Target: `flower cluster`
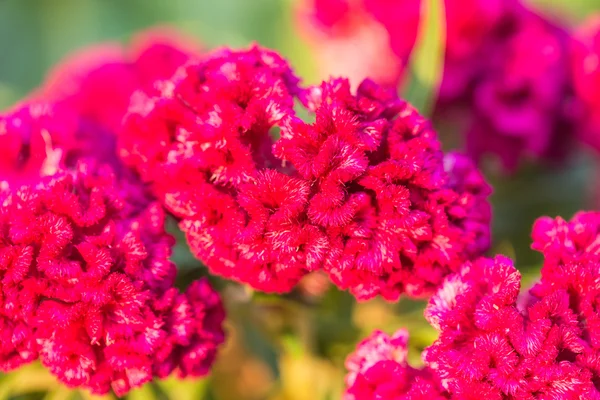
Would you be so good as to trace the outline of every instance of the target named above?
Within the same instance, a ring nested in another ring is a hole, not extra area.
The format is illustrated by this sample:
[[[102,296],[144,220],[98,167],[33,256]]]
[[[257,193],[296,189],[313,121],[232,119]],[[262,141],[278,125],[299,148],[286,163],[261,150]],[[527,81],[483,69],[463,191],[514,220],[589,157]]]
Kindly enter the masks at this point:
[[[140,95],[127,117],[120,138],[120,156],[152,185],[166,206],[179,220],[194,253],[215,273],[244,282],[257,289],[272,292],[288,292],[305,273],[324,268],[336,284],[364,300],[379,294],[392,301],[404,292],[417,297],[432,291],[445,276],[468,258],[482,254],[488,247],[490,212],[487,200],[490,190],[481,176],[462,155],[448,155],[445,161],[437,137],[427,121],[395,95],[366,80],[353,95],[347,80],[334,80],[302,90],[287,63],[271,51],[254,47],[240,52],[223,51],[179,71],[158,96]],[[305,123],[295,115],[293,107],[295,96],[317,117],[314,124]],[[275,127],[280,138],[276,142],[271,135]]]
[[[566,31],[514,0],[449,0],[444,2],[446,14],[446,49],[443,74],[436,111],[436,118],[455,118],[460,125],[468,125],[465,142],[469,155],[477,161],[488,152],[498,156],[505,170],[513,171],[524,157],[558,161],[564,156],[579,116],[574,103],[570,64],[568,54],[569,38]],[[415,42],[424,4],[420,1],[394,2],[379,0],[314,0],[308,11],[300,11],[311,23],[301,23],[302,30],[320,44],[314,47],[324,67],[325,74],[352,74],[357,83],[366,76],[372,77],[382,84],[397,87],[405,73],[406,65]],[[373,26],[369,31],[383,31],[381,39],[361,34],[365,28],[362,20],[369,20]],[[355,50],[359,47],[383,48],[376,57],[365,57],[364,52]],[[352,38],[354,46],[346,45],[339,37]],[[352,54],[344,58],[337,54],[345,52]],[[334,54],[330,59],[320,53]],[[390,51],[395,62],[388,61]]]
[[[533,227],[533,248],[543,253],[545,259],[540,280],[528,292],[519,296],[521,276],[508,258],[502,256],[465,263],[458,273],[449,276],[430,301],[424,316],[439,333],[439,339],[424,351],[425,371],[430,382],[441,382],[442,391],[438,388],[433,394],[455,399],[600,399],[600,392],[596,384],[600,376],[600,348],[598,300],[600,293],[598,264],[600,257],[598,242],[600,231],[600,212],[581,212],[571,220],[540,218]],[[406,334],[401,331],[392,339],[378,332],[369,340],[359,346],[357,353],[348,359],[348,395],[353,399],[379,398],[372,394],[392,390],[393,396],[380,398],[420,398],[406,393],[412,388],[421,386],[423,381],[411,376],[414,370],[405,361]]]
[[[221,329],[224,313],[218,296],[205,281],[196,282],[183,294],[173,287],[176,270],[170,260],[172,238],[164,232],[164,213],[158,203],[149,201],[140,186],[121,183],[109,168],[81,161],[72,172],[61,172],[30,185],[4,192],[0,212],[0,252],[2,348],[0,352],[0,365],[5,372],[38,357],[49,370],[68,386],[84,386],[96,393],[106,393],[111,387],[119,395],[156,377],[164,377],[177,369],[182,376],[205,374],[215,355],[216,346],[225,338]]]

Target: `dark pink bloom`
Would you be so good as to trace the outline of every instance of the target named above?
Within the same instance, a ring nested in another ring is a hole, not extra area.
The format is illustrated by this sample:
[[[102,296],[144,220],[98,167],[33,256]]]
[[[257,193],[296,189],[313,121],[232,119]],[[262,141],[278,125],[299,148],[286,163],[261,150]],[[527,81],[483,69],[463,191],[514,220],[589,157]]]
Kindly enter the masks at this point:
[[[105,393],[112,388],[119,396],[157,376],[162,378],[175,370],[182,376],[206,374],[219,344],[223,341],[222,322],[224,315],[218,296],[205,281],[196,282],[183,294],[173,287],[176,270],[170,259],[173,240],[164,230],[164,212],[159,204],[150,200],[140,185],[117,178],[110,168],[90,162],[79,162],[72,172],[60,171],[38,183],[3,192],[0,210],[0,317],[4,339],[0,351],[0,366],[6,371],[39,357],[44,365],[66,385],[86,387],[95,393]]]
[[[574,85],[577,97],[583,107],[583,113],[581,123],[578,132],[583,141],[587,143],[596,149],[600,149],[600,15],[595,15],[588,20],[584,25],[577,30],[572,41],[571,50],[571,57]]]
[[[113,132],[119,125],[123,116],[127,109],[131,95],[138,87],[134,70],[128,61],[123,48],[116,42],[87,48],[69,57],[50,71],[38,95],[44,100],[62,104],[71,109],[90,123],[104,127],[108,131]]]
[[[554,160],[568,151],[574,121],[572,89],[570,79],[566,32],[531,12],[524,10],[516,13],[508,34],[497,44],[486,68],[486,72],[474,88],[473,107],[473,124],[467,136],[467,150],[477,160],[483,153],[493,153],[500,157],[504,168],[514,171],[523,157]]]
[[[429,123],[410,106],[397,98],[393,91],[385,91],[370,81],[363,82],[355,95],[351,94],[348,81],[335,80],[307,90],[305,101],[316,114],[316,122],[310,125],[295,119],[283,130],[282,139],[274,145],[277,156],[291,162],[302,177],[312,182],[314,190],[307,204],[307,218],[328,235],[330,248],[324,266],[336,284],[364,300],[379,294],[389,300],[395,300],[404,292],[412,296],[421,296],[433,291],[446,275],[470,257],[482,254],[489,245],[490,210],[487,201],[490,189],[474,166],[463,156],[451,155],[444,161],[436,135]]]
[[[513,0],[445,0],[446,18],[446,44],[443,76],[439,94],[442,107],[453,106],[453,102],[468,99],[476,79],[486,74],[490,54],[496,50],[496,45],[517,6],[517,1]]]
[[[446,15],[446,44],[443,75],[440,85],[435,117],[469,126],[464,142],[469,155],[477,161],[484,155],[489,153],[499,157],[505,170],[513,171],[524,158],[555,161],[563,158],[570,146],[580,112],[574,100],[568,53],[568,34],[561,28],[528,9],[517,0],[446,0],[444,4]],[[312,24],[306,23],[299,25],[311,41],[318,60],[326,68],[322,75],[337,74],[347,75],[355,85],[367,76],[384,85],[398,87],[414,46],[420,20],[423,16],[419,1],[357,0],[316,0],[299,14],[312,17]],[[593,49],[588,35],[575,58],[581,59]],[[361,34],[368,28],[370,32],[386,31],[378,36]],[[376,52],[377,56],[370,56],[368,50]],[[580,73],[582,80],[587,74]]]
[[[346,365],[348,372],[346,379],[346,391],[344,395],[344,400],[371,400],[375,399],[404,400],[439,400],[448,398],[439,381],[428,368],[418,369],[411,367],[407,361],[408,347],[408,332],[404,330],[398,330],[392,337],[380,331],[373,332],[370,337],[362,341],[357,347],[356,351],[347,358]]]

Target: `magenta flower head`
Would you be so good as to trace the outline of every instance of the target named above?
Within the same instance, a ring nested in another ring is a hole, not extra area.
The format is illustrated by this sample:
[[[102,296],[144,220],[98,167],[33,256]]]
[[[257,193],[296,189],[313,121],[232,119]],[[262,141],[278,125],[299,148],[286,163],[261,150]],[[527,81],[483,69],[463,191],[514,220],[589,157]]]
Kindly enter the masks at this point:
[[[489,246],[489,187],[472,165],[461,155],[449,155],[445,162],[433,129],[412,107],[370,81],[364,81],[353,95],[347,80],[338,79],[301,91],[288,64],[275,53],[255,47],[244,51],[224,51],[180,70],[158,97],[139,96],[120,135],[120,156],[150,183],[171,212],[179,219],[194,253],[215,273],[244,282],[258,289],[273,292],[288,292],[306,272],[324,268],[341,288],[350,289],[358,298],[366,299],[380,294],[392,301],[404,292],[416,297],[425,294],[441,282],[444,276],[470,257],[480,255]],[[292,106],[296,95],[316,114],[316,123],[308,124],[296,117]],[[269,133],[273,127],[279,128],[280,139],[275,142]]]
[[[444,160],[436,135],[429,123],[408,104],[398,99],[393,91],[387,91],[367,80],[360,85],[355,96],[351,94],[348,81],[334,80],[306,91],[305,102],[316,113],[316,122],[310,125],[295,119],[283,130],[282,138],[274,145],[278,157],[291,162],[302,177],[310,182],[313,190],[307,204],[307,216],[311,223],[327,234],[330,249],[324,262],[324,267],[337,285],[350,291],[361,300],[380,294],[388,300],[394,300],[404,292],[412,296],[422,296],[434,290],[444,277],[469,257],[482,254],[489,246],[490,209],[486,199],[491,190],[474,166],[463,156],[451,154]]]
[[[499,256],[494,259],[482,259],[465,265],[457,275],[450,277],[431,300],[426,312],[426,318],[440,333],[440,337],[425,353],[425,361],[443,381],[452,398],[469,399],[489,398],[494,399],[599,399],[600,393],[596,386],[600,371],[598,367],[600,341],[596,332],[599,321],[597,306],[599,273],[597,269],[598,213],[579,213],[570,223],[560,219],[541,218],[534,226],[534,248],[543,251],[545,260],[541,279],[523,299],[518,299],[520,275],[507,258]]]
[[[575,120],[572,88],[567,50],[568,34],[555,25],[530,11],[519,8],[514,15],[503,36],[497,39],[484,76],[477,82],[473,95],[473,124],[467,136],[467,148],[476,160],[486,153],[492,153],[499,157],[504,168],[510,171],[516,169],[521,159],[525,157],[537,159],[556,160],[561,158],[569,147]]]
[[[600,150],[600,32],[600,15],[594,15],[579,28],[575,33],[572,41],[571,50],[571,57],[573,77],[577,97],[582,106],[582,120],[578,132],[583,141],[587,143],[597,150]]]
[[[292,112],[298,81],[285,61],[274,52],[256,47],[241,51],[220,50],[199,63],[192,63],[179,71],[173,81],[167,84],[160,95],[152,98],[140,94],[126,121],[120,140],[120,154],[125,163],[135,168],[144,180],[152,182],[158,195],[173,214],[181,220],[180,226],[186,233],[193,252],[214,272],[247,283],[264,291],[281,292],[290,290],[308,269],[318,267],[327,243],[322,232],[303,221],[303,209],[310,190],[309,183],[272,169],[280,164],[271,153],[272,140],[270,130]]]
[[[159,204],[150,200],[140,185],[118,179],[108,166],[98,166],[94,162],[80,161],[72,171],[62,170],[38,183],[3,191],[0,212],[0,322],[1,326],[0,366],[4,372],[37,358],[61,381],[72,387],[85,387],[96,393],[105,393],[112,388],[119,396],[155,377],[164,377],[175,371],[182,376],[198,376],[206,374],[224,337],[222,326],[224,312],[218,296],[203,279],[191,285],[184,294],[173,287],[176,270],[170,259],[173,240],[164,230],[164,212]]]
[[[358,345],[356,351],[347,358],[346,365],[348,372],[346,379],[346,389],[343,399],[350,400],[395,399],[420,400],[439,400],[448,398],[438,379],[431,372],[428,368],[417,369],[410,366],[407,361],[408,347],[408,333],[404,330],[398,330],[392,337],[380,331],[376,331]]]

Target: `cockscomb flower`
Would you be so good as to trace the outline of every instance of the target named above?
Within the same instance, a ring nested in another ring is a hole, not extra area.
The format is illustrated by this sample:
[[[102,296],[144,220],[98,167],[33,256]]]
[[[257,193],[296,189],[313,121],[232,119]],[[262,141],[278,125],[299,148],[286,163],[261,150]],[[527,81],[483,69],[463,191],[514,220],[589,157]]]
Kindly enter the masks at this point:
[[[453,399],[535,399],[599,399],[600,393],[595,386],[598,376],[598,364],[599,354],[593,336],[593,325],[598,319],[594,301],[598,293],[598,271],[590,264],[580,263],[565,265],[551,273],[544,267],[540,283],[533,288],[526,302],[519,302],[520,276],[509,259],[499,256],[494,259],[482,259],[465,265],[457,275],[450,277],[432,298],[426,310],[426,318],[440,333],[439,339],[425,351],[425,361],[442,380]]]
[[[280,164],[271,154],[272,138],[269,131],[293,111],[294,96],[298,91],[298,81],[285,60],[274,52],[254,46],[243,51],[219,50],[197,63],[192,63],[179,71],[172,81],[166,83],[160,95],[153,97],[138,93],[120,135],[120,155],[126,164],[136,169],[144,180],[153,184],[158,197],[162,199],[168,210],[181,220],[180,226],[186,233],[192,250],[213,272],[247,283],[266,291],[288,291],[312,265],[317,265],[324,246],[323,234],[302,221],[302,210],[310,190],[309,183],[270,169]]]
[[[214,272],[252,285],[259,290],[282,292],[290,290],[306,272],[325,268],[340,287],[348,289],[363,300],[380,294],[392,301],[404,292],[417,296],[426,294],[463,261],[486,250],[489,243],[489,187],[465,157],[451,154],[445,163],[434,131],[426,120],[393,93],[365,80],[354,95],[347,80],[339,79],[300,91],[288,64],[273,52],[251,47],[248,51],[224,51],[179,71],[174,80],[166,84],[160,97],[140,96],[127,119],[120,140],[120,156],[151,184],[168,209],[179,219],[193,251]],[[296,95],[316,114],[316,123],[308,124],[296,117],[292,106]],[[281,137],[275,143],[268,131],[276,126]]]
[[[489,61],[485,76],[476,84],[473,100],[473,124],[467,135],[467,149],[477,160],[482,154],[491,153],[498,155],[507,170],[514,170],[523,157],[553,160],[558,159],[568,150],[575,121],[567,48],[567,34],[558,27],[527,10],[523,10],[516,14],[509,31],[497,46]]]
[[[571,61],[574,85],[577,98],[582,106],[581,125],[577,131],[583,141],[600,151],[600,15],[594,15],[575,32],[571,42]]]
[[[469,257],[481,255],[489,245],[490,210],[487,201],[490,189],[474,166],[462,155],[449,155],[445,162],[435,133],[428,122],[409,105],[397,98],[394,92],[385,90],[370,81],[364,81],[353,96],[347,80],[334,80],[308,90],[304,100],[316,115],[316,123],[308,124],[296,119],[283,129],[281,138],[275,145],[276,156],[292,163],[300,176],[311,182],[313,190],[307,205],[307,216],[311,223],[327,234],[330,248],[323,265],[337,285],[350,291],[361,300],[379,295],[394,301],[404,292],[412,296],[422,296],[434,290],[444,277]]]
[[[80,160],[73,170],[62,170],[38,183],[3,191],[0,212],[0,314],[3,338],[0,351],[0,366],[4,372],[37,358],[61,381],[72,387],[85,387],[96,393],[105,393],[111,389],[120,395],[152,379],[166,376],[176,370],[181,377],[205,375],[215,356],[216,348],[224,339],[221,325],[224,313],[218,296],[205,281],[196,282],[183,294],[173,287],[176,270],[169,258],[174,240],[164,230],[164,212],[159,204],[150,200],[142,187],[117,178],[110,167]]]
[[[407,361],[408,349],[408,332],[404,330],[399,330],[392,337],[380,331],[376,331],[358,345],[356,351],[347,358],[346,365],[348,372],[346,379],[346,390],[343,399],[345,400],[399,399],[416,400],[439,400],[448,398],[439,381],[428,368],[417,369],[410,366]]]

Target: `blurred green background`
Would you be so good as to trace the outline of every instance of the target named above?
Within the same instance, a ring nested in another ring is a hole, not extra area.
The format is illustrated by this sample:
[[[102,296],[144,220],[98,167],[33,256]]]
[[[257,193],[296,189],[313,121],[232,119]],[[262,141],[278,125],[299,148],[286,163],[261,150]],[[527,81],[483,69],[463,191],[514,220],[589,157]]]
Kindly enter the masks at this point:
[[[152,383],[128,395],[128,399],[303,400],[339,399],[343,384],[343,361],[358,341],[376,328],[391,332],[400,327],[407,327],[411,333],[411,360],[418,365],[420,351],[435,339],[435,333],[422,318],[423,303],[404,300],[394,305],[378,300],[358,304],[348,295],[328,286],[322,276],[316,275],[307,278],[296,292],[284,297],[257,294],[237,285],[212,278],[222,293],[228,309],[228,339],[211,376],[203,380],[170,380]],[[0,107],[6,108],[40,84],[49,68],[72,52],[93,43],[109,40],[125,41],[138,30],[158,25],[171,25],[194,37],[207,48],[223,45],[242,46],[254,41],[276,49],[291,60],[297,72],[307,82],[314,82],[316,76],[309,49],[295,30],[293,0],[0,0]],[[529,234],[532,221],[542,214],[569,217],[578,210],[594,207],[599,203],[595,156],[582,149],[560,169],[526,166],[514,177],[488,176],[494,187],[494,251],[513,256],[529,282],[534,278],[541,258],[529,250]],[[16,372],[0,376],[0,399],[36,399],[59,400],[96,398],[83,391],[71,391],[61,386],[36,363]],[[536,0],[537,7],[573,25],[600,7],[598,0]],[[202,264],[192,258],[181,240],[174,256],[180,270],[179,282],[183,287],[194,277],[205,274]]]

